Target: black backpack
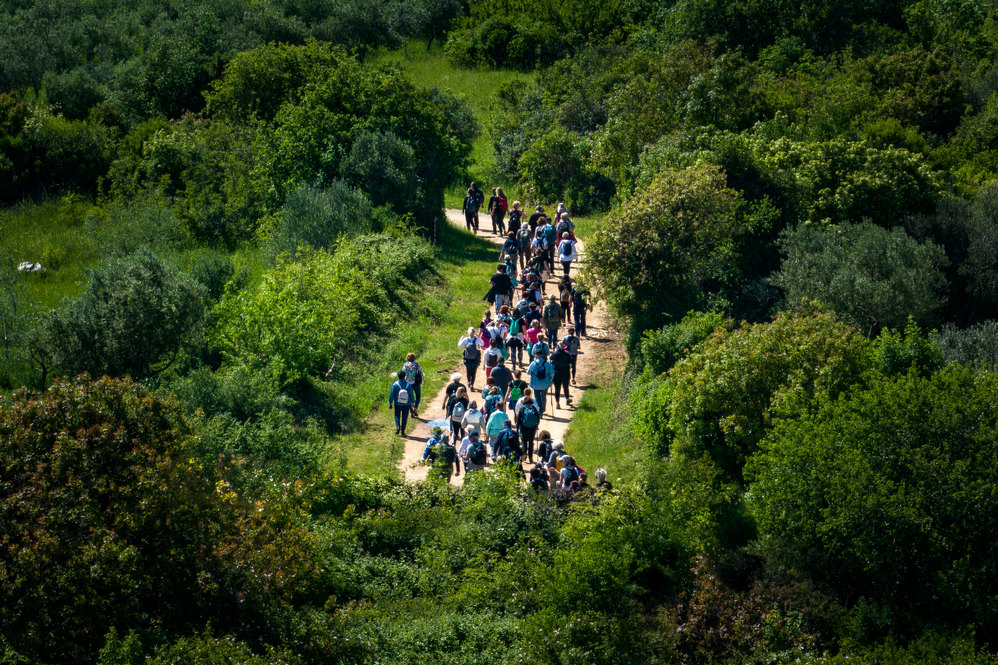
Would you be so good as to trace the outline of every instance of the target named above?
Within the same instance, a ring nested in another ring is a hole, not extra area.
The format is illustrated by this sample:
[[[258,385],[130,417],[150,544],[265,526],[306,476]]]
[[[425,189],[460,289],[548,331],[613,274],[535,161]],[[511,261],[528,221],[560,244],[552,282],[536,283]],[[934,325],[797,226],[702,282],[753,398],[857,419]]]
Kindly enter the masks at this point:
[[[444,461],[448,464],[454,464],[456,457],[456,450],[454,446],[448,441],[442,448],[441,455]]]
[[[557,237],[562,237],[562,234],[570,232],[570,227],[567,222],[560,221],[556,228],[557,233]]]
[[[470,448],[469,455],[470,460],[473,464],[480,465],[486,464],[487,460],[487,452],[484,445],[481,441],[473,442]]]
[[[478,362],[481,358],[481,352],[478,347],[476,342],[473,340],[465,346],[463,353],[463,358],[466,360]]]

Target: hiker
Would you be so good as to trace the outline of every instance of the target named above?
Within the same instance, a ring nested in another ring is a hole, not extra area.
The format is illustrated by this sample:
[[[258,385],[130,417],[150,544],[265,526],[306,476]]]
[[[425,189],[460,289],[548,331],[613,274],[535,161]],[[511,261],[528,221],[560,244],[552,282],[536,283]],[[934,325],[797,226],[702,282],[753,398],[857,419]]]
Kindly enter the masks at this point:
[[[560,482],[560,472],[563,467],[568,456],[564,449],[564,443],[561,441],[555,441],[551,443],[551,452],[548,458],[545,462],[545,466],[548,470],[551,484],[557,486]]]
[[[607,472],[604,468],[600,468],[595,471],[595,475],[597,482],[595,486],[598,491],[609,491],[613,489],[612,484],[606,480]]]
[[[578,356],[580,352],[581,340],[578,335],[578,330],[573,327],[568,334],[561,339],[561,344],[567,348],[571,359],[571,382],[575,385]]]
[[[572,281],[570,277],[566,276],[558,283],[559,300],[562,310],[562,323],[566,325],[571,324],[571,297]]]
[[[560,471],[560,487],[563,489],[570,489],[577,490],[580,486],[571,487],[573,482],[578,484],[580,480],[580,470],[576,466],[574,458],[568,456],[564,461],[564,465]]]
[[[444,401],[442,408],[446,410],[448,408],[451,397],[456,393],[457,389],[465,386],[461,381],[461,376],[460,372],[453,372],[450,377],[450,383],[448,383],[445,389],[445,394]]]
[[[527,260],[530,253],[530,247],[533,236],[533,232],[528,224],[523,224],[520,222],[521,218],[517,217],[517,222],[519,225],[517,233],[519,262],[521,271],[526,269],[527,265]],[[511,216],[510,227],[511,233],[513,222]],[[513,205],[518,205],[518,201],[517,203]]]
[[[516,422],[520,433],[522,444],[522,449],[527,456],[529,461],[533,462],[533,456],[534,440],[537,429],[540,423],[541,414],[534,401],[533,397],[527,395],[522,398],[523,400],[516,415]]]
[[[557,349],[550,355],[550,361],[554,368],[554,375],[555,397],[556,408],[560,408],[560,393],[563,392],[567,405],[571,405],[572,399],[569,393],[569,383],[571,376],[571,356],[566,346],[562,345],[558,345]]]
[[[546,400],[546,391],[550,387],[554,380],[554,368],[546,357],[546,352],[542,352],[528,367],[527,372],[530,377],[530,387],[533,393],[534,399],[542,416],[545,412]]]
[[[549,491],[549,486],[547,476],[543,472],[542,468],[538,466],[534,466],[530,472],[530,476],[529,487],[534,490],[539,491]]]
[[[500,395],[500,400],[496,402],[496,407],[488,417],[487,423],[484,431],[488,438],[493,459],[495,460],[496,442],[506,423],[510,422],[508,416],[505,412],[505,408]]]
[[[519,237],[519,232],[523,224],[522,212],[520,209],[521,203],[518,201],[513,201],[512,208],[509,212],[509,218],[507,224],[507,231],[514,234],[517,237]]]
[[[489,201],[488,212],[492,215],[493,233],[501,235],[505,235],[504,219],[508,206],[508,201],[501,187],[497,187],[492,190],[493,194]]]
[[[461,338],[458,343],[458,347],[462,349],[462,358],[466,368],[469,388],[473,389],[478,368],[481,364],[482,354],[481,349],[485,347],[480,338],[475,335],[474,328],[469,327],[467,331],[467,335]]]
[[[494,302],[497,312],[503,305],[512,306],[513,285],[510,276],[506,273],[506,264],[500,264],[496,266],[496,271],[490,278],[491,287],[489,292],[492,296],[487,296],[488,302]]]
[[[502,350],[500,346],[500,340],[496,338],[491,339],[489,347],[484,354],[485,358],[486,378],[490,377],[492,372],[498,365],[499,361],[503,359]]]
[[[553,442],[550,432],[546,430],[542,430],[537,435],[538,440],[537,453],[538,462],[541,466],[546,465],[553,451]]]
[[[427,461],[432,464],[436,457],[437,453],[434,449],[443,439],[444,433],[442,428],[438,426],[432,428],[431,435],[427,440],[422,457],[422,461]]]
[[[570,218],[567,210],[562,209],[562,212],[555,216],[556,238],[563,238],[565,233],[567,233],[569,238],[574,242],[576,241],[574,232],[575,228],[574,222]]]
[[[425,379],[425,375],[416,359],[416,355],[410,352],[406,357],[406,361],[403,367],[406,376],[406,380],[413,386],[413,398],[412,402],[411,415],[418,418],[418,408],[421,401],[421,388]]]
[[[576,284],[572,291],[573,318],[576,332],[582,336],[586,336],[586,311],[592,309],[588,301],[588,294],[585,288]]]
[[[542,333],[540,320],[535,319],[531,321],[525,333],[527,341],[528,358],[532,360],[534,358],[534,354],[533,350],[535,345],[540,341],[540,337]],[[533,308],[536,309],[536,304]]]
[[[545,217],[543,206],[539,205],[535,207],[535,212],[531,214],[528,220],[528,225],[532,235],[535,233],[541,219]]]
[[[405,371],[401,370],[397,374],[397,381],[393,384],[388,398],[389,404],[394,407],[394,418],[396,426],[395,435],[404,435],[412,403],[412,387],[406,380],[406,375]]]
[[[556,339],[562,320],[563,313],[555,295],[552,294],[549,299],[543,310],[542,318],[548,339]]]
[[[511,405],[516,405],[529,388],[527,382],[522,379],[522,372],[516,369],[512,374],[512,379],[510,382],[507,394],[507,402]]]
[[[562,239],[558,246],[558,258],[563,268],[565,277],[569,277],[570,267],[572,262],[577,260],[578,256],[574,241],[571,240],[569,232],[565,232],[561,235]]]
[[[444,433],[439,448],[439,458],[443,463],[443,469],[435,463],[435,469],[444,476],[446,482],[450,482],[452,475],[460,475],[459,463],[456,449],[446,433]]]
[[[467,230],[477,232],[478,228],[477,215],[477,199],[472,189],[469,187],[465,196],[462,208],[466,221]]]
[[[524,346],[524,338],[523,327],[527,323],[519,307],[515,307],[512,311],[512,316],[506,339],[506,345],[512,366],[514,370],[523,363],[522,353]]]
[[[501,260],[506,258],[507,272],[511,276],[515,274],[516,261],[516,257],[519,251],[519,241],[516,232],[510,231],[501,248],[499,256]],[[510,270],[510,261],[513,266]]]
[[[485,201],[485,197],[483,192],[478,186],[476,182],[473,181],[470,185],[470,190],[474,197],[474,202],[475,206],[474,211],[474,224],[476,232],[479,230],[479,211]]]
[[[490,388],[488,393],[485,397],[483,412],[487,422],[496,411],[501,409],[503,404],[503,396],[498,387],[493,384]]]
[[[454,441],[459,441],[464,436],[465,430],[462,422],[465,414],[469,406],[469,400],[466,388],[463,386],[459,386],[449,399],[446,407],[445,412],[451,423],[451,429]]]
[[[549,218],[546,218],[546,222],[542,229],[546,243],[548,252],[549,265],[553,267],[555,258],[555,250],[558,238],[556,228]]]
[[[513,379],[513,373],[505,366],[505,361],[500,355],[497,366],[492,371],[490,377],[495,380],[495,384],[504,398],[509,391],[510,384]]]
[[[507,459],[519,465],[521,451],[520,453],[519,433],[514,429],[511,421],[507,419],[495,440],[495,444],[493,450],[493,461],[497,461],[501,459]]]
[[[477,407],[477,401],[472,400],[469,405],[462,420],[462,426],[465,431],[469,432],[473,429],[482,432],[485,430],[485,419],[483,414]]]
[[[488,460],[488,454],[484,444],[480,441],[480,434],[478,430],[472,430],[462,443],[459,455],[464,459],[466,474],[472,471],[480,470],[486,467]]]

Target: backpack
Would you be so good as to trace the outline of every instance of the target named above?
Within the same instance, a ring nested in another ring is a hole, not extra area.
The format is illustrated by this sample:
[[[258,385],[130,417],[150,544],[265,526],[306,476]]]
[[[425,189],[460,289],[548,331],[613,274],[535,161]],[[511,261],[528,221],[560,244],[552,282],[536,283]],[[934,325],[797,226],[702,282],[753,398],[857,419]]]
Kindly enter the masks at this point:
[[[459,422],[462,420],[466,410],[465,404],[459,401],[454,404],[452,411],[452,420]]]
[[[567,470],[567,476],[565,482],[566,485],[576,480],[580,480],[580,475],[578,471],[577,467],[572,466],[563,467]]]
[[[469,452],[469,458],[472,463],[478,465],[484,465],[487,461],[487,453],[484,444],[479,440],[471,445]]]
[[[537,408],[532,405],[524,405],[522,408],[522,425],[529,428],[533,428],[538,426],[540,420]]]
[[[554,226],[549,223],[544,228],[544,236],[548,243],[554,242],[557,232]]]
[[[522,226],[519,231],[519,239],[521,243],[529,243],[532,235],[530,231],[529,226]]]
[[[498,355],[494,354],[489,354],[486,359],[486,367],[493,368],[498,365]]]
[[[546,379],[546,361],[539,364],[539,369],[535,375],[538,380],[542,381]]]
[[[562,237],[562,234],[565,233],[570,232],[570,227],[568,223],[564,221],[560,221],[557,226],[556,229],[558,237]]]
[[[571,241],[567,240],[561,244],[561,255],[564,257],[571,257],[572,253],[573,246]]]
[[[499,197],[499,208],[503,211],[507,211],[508,209],[508,199],[505,197]]]
[[[556,305],[553,303],[549,303],[544,310],[544,319],[552,321],[556,319],[556,318],[560,319],[560,315]]]
[[[488,413],[491,415],[496,409],[498,403],[502,400],[502,396],[497,394],[498,395],[489,395],[485,400],[487,414]]]
[[[521,389],[517,386],[513,385],[510,391],[510,402],[512,403],[518,401],[522,397],[522,393]]]
[[[566,288],[561,290],[560,294],[560,298],[561,302],[566,304],[570,302],[572,297],[569,289]]]
[[[523,317],[518,317],[513,319],[510,325],[509,332],[509,336],[515,336],[521,333],[522,327]]]
[[[396,399],[396,404],[405,406],[409,404],[409,391],[406,389],[400,389],[397,394]]]
[[[463,359],[470,361],[479,362],[481,358],[481,352],[476,344],[473,340],[465,346],[463,353]]]
[[[456,458],[456,450],[454,446],[448,441],[442,448],[441,453],[443,460],[449,465],[454,463]]]

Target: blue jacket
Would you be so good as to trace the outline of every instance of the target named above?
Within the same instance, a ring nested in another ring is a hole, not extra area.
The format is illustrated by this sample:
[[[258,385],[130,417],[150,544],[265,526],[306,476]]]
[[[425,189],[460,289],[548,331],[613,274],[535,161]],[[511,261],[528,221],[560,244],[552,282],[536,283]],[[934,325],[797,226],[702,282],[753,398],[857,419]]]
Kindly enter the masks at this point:
[[[533,389],[545,390],[552,385],[554,378],[554,367],[547,359],[541,358],[537,358],[528,367],[527,372],[530,376],[530,387]],[[543,366],[545,374],[543,379],[539,378],[538,374]]]
[[[388,400],[391,405],[397,404],[397,398],[400,390],[404,389],[409,392],[409,405],[413,404],[413,398],[414,398],[411,384],[404,380],[397,380],[392,386]]]

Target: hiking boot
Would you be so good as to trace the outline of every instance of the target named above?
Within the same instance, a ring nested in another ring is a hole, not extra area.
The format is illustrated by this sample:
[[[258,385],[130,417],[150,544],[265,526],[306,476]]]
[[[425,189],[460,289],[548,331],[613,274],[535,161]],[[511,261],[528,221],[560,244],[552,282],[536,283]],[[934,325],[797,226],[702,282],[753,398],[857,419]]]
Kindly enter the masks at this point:
[[[560,403],[559,401],[556,401],[556,408],[559,409],[561,408]]]

